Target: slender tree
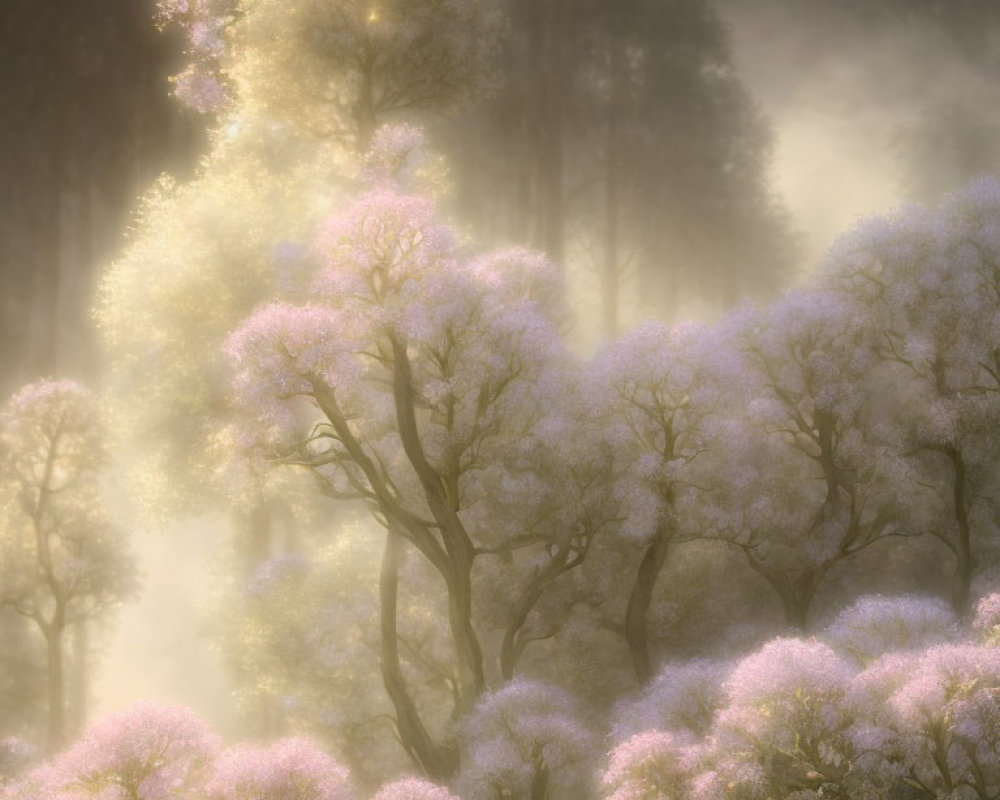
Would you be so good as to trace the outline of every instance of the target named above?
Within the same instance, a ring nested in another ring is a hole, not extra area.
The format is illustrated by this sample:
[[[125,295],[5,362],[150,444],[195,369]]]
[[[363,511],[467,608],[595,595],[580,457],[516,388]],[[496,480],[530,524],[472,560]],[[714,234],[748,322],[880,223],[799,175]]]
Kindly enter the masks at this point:
[[[2,446],[3,535],[0,539],[0,602],[34,621],[46,641],[47,654],[48,736],[51,749],[62,745],[65,731],[64,633],[75,623],[106,616],[109,610],[135,593],[137,586],[135,560],[122,533],[110,521],[101,499],[99,480],[105,457],[104,436],[90,394],[71,381],[45,381],[25,387],[10,400],[3,412],[0,439]]]

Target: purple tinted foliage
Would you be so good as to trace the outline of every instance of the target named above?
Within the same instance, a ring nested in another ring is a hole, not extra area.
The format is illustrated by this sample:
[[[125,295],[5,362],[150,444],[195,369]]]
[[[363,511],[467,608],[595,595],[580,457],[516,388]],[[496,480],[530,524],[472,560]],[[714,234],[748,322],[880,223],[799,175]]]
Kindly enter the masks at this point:
[[[583,722],[580,710],[569,695],[557,687],[523,679],[517,679],[495,692],[485,695],[463,726],[463,748],[465,752],[458,781],[459,795],[470,797],[482,796],[490,791],[508,791],[513,796],[526,795],[541,770],[545,771],[554,785],[574,786],[587,777],[579,773],[596,744],[593,735]]]
[[[921,596],[885,597],[876,595],[861,597],[852,605],[842,611],[825,631],[824,637],[839,650],[857,658],[864,664],[886,653],[913,650],[958,639],[961,633],[956,615],[950,606],[938,598]]]
[[[235,371],[233,386],[243,409],[252,414],[256,424],[242,429],[264,443],[281,443],[295,438],[301,427],[298,413],[293,401],[297,397],[309,394],[312,389],[311,377],[340,385],[357,379],[358,368],[350,353],[351,327],[343,315],[327,307],[316,305],[296,306],[285,304],[272,304],[260,308],[228,338],[224,350]],[[255,441],[250,438],[240,443],[246,445]]]
[[[855,668],[826,645],[814,640],[779,638],[767,643],[758,651],[737,664],[725,684],[729,704],[726,713],[736,712],[740,719],[741,731],[757,738],[787,737],[797,731],[800,735],[806,732],[801,726],[813,728],[817,734],[836,720],[836,706],[855,673]]]
[[[647,540],[655,534],[679,537],[685,534],[685,502],[695,503],[701,468],[709,459],[718,429],[716,415],[723,401],[721,378],[732,363],[718,352],[712,330],[695,326],[675,327],[649,322],[604,349],[589,367],[587,377],[595,410],[602,415],[604,435],[621,467],[619,490],[628,516],[623,530],[631,539]]]
[[[438,222],[432,201],[385,186],[362,195],[326,226],[314,251],[322,265],[313,282],[312,305],[273,304],[258,310],[229,339],[225,350],[236,371],[233,387],[243,418],[238,425],[238,444],[244,448],[257,445],[272,453],[302,446],[309,428],[308,408],[298,399],[331,389],[355,436],[378,449],[387,464],[395,461],[389,435],[395,424],[394,401],[389,387],[394,347],[405,340],[418,405],[431,409],[431,423],[422,432],[427,453],[435,465],[468,451],[514,419],[525,434],[535,409],[550,400],[551,388],[561,383],[550,369],[564,357],[558,333],[540,305],[552,295],[555,272],[544,258],[525,250],[510,250],[466,262],[450,229]],[[325,479],[337,482],[338,490],[354,476],[332,466],[323,468]],[[306,446],[312,459],[323,445],[335,447],[332,436]]]
[[[276,590],[285,582],[291,580],[298,580],[307,575],[311,570],[311,564],[308,558],[301,554],[296,553],[273,558],[258,565],[249,579],[244,589],[246,595],[252,597],[263,597]]]
[[[636,733],[649,730],[669,731],[679,739],[697,739],[706,734],[711,727],[715,714],[725,703],[724,683],[733,667],[729,663],[702,659],[687,662],[667,664],[637,698],[621,702],[614,711],[613,738],[620,741]]]
[[[769,791],[785,796],[797,784],[817,781],[816,786],[838,782],[841,768],[851,748],[843,733],[846,725],[840,704],[856,670],[827,646],[814,640],[782,638],[773,640],[738,664],[726,684],[729,703],[717,716],[712,732],[709,761],[716,776],[707,785],[716,786],[720,783],[753,798],[766,798]]]

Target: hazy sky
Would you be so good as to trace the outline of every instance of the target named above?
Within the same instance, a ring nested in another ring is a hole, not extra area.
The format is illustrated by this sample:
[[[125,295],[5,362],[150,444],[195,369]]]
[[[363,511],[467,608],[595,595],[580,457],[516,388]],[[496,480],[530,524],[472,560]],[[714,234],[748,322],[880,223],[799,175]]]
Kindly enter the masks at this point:
[[[1000,102],[1000,70],[993,71],[1000,46],[1000,30],[986,30],[981,46],[965,47],[937,22],[917,17],[906,21],[876,22],[843,12],[843,4],[782,0],[717,0],[716,4],[731,30],[738,72],[773,124],[777,137],[773,174],[777,191],[781,192],[805,240],[807,268],[826,248],[832,239],[860,216],[883,212],[912,198],[914,177],[910,172],[919,159],[906,159],[908,138],[944,109],[960,108],[989,135],[996,132]],[[945,152],[949,148],[961,148],[960,137],[936,150],[933,180],[949,191],[980,170],[965,163],[972,154]]]

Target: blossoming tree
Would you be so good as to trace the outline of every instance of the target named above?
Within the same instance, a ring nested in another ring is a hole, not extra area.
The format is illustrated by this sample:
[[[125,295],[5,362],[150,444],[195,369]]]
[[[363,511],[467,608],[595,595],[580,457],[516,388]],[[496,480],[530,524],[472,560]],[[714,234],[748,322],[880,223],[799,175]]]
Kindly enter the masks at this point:
[[[742,550],[750,567],[763,577],[782,601],[788,623],[805,628],[811,604],[824,578],[834,566],[886,539],[923,534],[931,528],[933,504],[911,463],[875,435],[869,415],[871,374],[875,361],[868,320],[839,294],[813,286],[793,291],[764,311],[751,310],[730,319],[731,347],[741,350],[744,360],[729,386],[727,456],[713,466],[713,490],[703,510],[705,522],[719,537]]]
[[[977,553],[987,547],[996,530],[990,497],[994,490],[998,445],[995,433],[1000,405],[1000,355],[997,304],[1000,293],[1000,181],[985,178],[952,197],[937,210],[907,208],[892,217],[871,219],[841,240],[831,253],[825,279],[831,288],[849,299],[857,314],[878,332],[872,341],[885,376],[883,385],[892,405],[883,404],[881,419],[890,445],[923,472],[923,480],[937,487],[940,508],[934,525],[927,530],[953,554],[954,566],[952,601],[957,611],[969,613],[971,583],[979,565]]]
[[[455,710],[459,714],[470,711],[485,687],[482,643],[473,620],[473,566],[477,560],[524,547],[555,564],[585,543],[586,537],[561,543],[546,536],[543,528],[517,530],[548,485],[518,453],[544,432],[550,413],[566,395],[566,357],[549,309],[556,294],[554,272],[544,260],[518,249],[478,258],[466,257],[451,230],[437,221],[432,202],[386,183],[364,194],[328,225],[315,248],[322,263],[306,304],[275,303],[258,309],[231,337],[226,348],[235,370],[234,391],[243,411],[236,437],[250,455],[309,469],[329,497],[364,501],[388,531],[380,581],[383,679],[395,707],[403,745],[428,774],[442,777],[455,769],[455,752],[434,742],[419,717],[399,670],[397,612],[399,564],[407,546],[417,550],[437,572],[447,591],[449,624],[456,658]],[[476,507],[495,498],[498,487],[507,513],[479,516]],[[527,611],[545,589],[544,582],[529,589]]]
[[[6,404],[0,418],[0,602],[33,621],[45,639],[47,652],[48,730],[50,747],[60,746],[64,733],[63,633],[74,623],[101,617],[137,590],[136,568],[133,554],[121,530],[111,522],[100,492],[101,473],[106,459],[105,435],[91,394],[73,381],[43,381],[25,387]]]

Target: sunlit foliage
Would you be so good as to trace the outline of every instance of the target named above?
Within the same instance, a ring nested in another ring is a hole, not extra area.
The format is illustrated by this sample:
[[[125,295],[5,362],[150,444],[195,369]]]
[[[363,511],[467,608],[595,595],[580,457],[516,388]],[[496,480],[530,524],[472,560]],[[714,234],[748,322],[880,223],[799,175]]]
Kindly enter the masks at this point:
[[[64,731],[63,637],[68,625],[101,617],[135,592],[138,583],[131,545],[110,518],[101,490],[102,469],[107,459],[105,434],[93,396],[76,382],[42,381],[25,387],[6,403],[0,419],[0,603],[33,621],[46,641],[49,742],[54,746],[61,743]]]

